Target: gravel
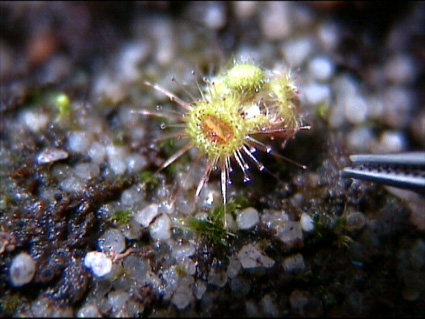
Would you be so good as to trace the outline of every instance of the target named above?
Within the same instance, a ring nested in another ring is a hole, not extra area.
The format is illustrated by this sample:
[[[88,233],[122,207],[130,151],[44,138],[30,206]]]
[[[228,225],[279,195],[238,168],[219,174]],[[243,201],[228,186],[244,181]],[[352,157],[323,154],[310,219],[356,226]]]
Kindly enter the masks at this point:
[[[286,222],[280,223],[274,226],[273,228],[276,232],[276,237],[285,244],[289,246],[293,246],[302,245],[303,241],[303,236],[302,229],[300,223],[293,221],[288,221]]]
[[[71,132],[68,137],[68,147],[71,152],[83,153],[87,153],[91,143],[93,142],[93,137],[91,133],[85,132]]]
[[[36,133],[46,128],[49,122],[49,117],[45,114],[38,112],[30,110],[26,111],[21,113],[21,122],[31,131]]]
[[[239,212],[237,215],[236,221],[239,229],[246,230],[253,228],[259,221],[260,220],[258,212],[255,208],[251,207],[248,207]]]
[[[113,252],[118,254],[124,251],[126,246],[125,245],[125,239],[121,231],[117,229],[108,229],[98,240],[98,246],[101,251],[105,252],[109,252],[113,251]]]
[[[101,312],[99,310],[96,305],[86,305],[79,309],[76,315],[79,318],[101,318],[102,316]]]
[[[282,46],[281,50],[285,60],[289,65],[293,68],[301,67],[306,60],[312,52],[314,47],[312,38],[308,37],[302,37],[300,38],[286,41]]]
[[[313,232],[315,228],[314,222],[313,218],[309,215],[305,213],[304,213],[302,214],[301,215],[300,222],[302,230],[308,233]]]
[[[112,260],[105,255],[104,253],[100,252],[92,251],[94,252],[88,252],[85,257],[84,261],[84,265],[88,268],[92,270],[93,274],[97,277],[102,277],[107,275],[111,272],[112,268]]]
[[[108,161],[109,164],[113,172],[117,175],[123,175],[127,168],[127,164],[126,160],[128,155],[126,151],[126,148],[122,146],[121,146],[110,145],[106,146],[106,153]]]
[[[251,243],[242,247],[242,249],[238,252],[237,256],[243,268],[247,269],[254,268],[262,268],[260,267],[269,268],[274,265],[275,261],[261,252],[254,246]]]
[[[301,95],[303,100],[307,103],[311,105],[315,105],[324,104],[329,105],[331,100],[331,90],[329,86],[321,84],[315,83],[314,84],[306,85],[304,88],[302,95]]]
[[[295,254],[284,259],[282,264],[285,271],[285,272],[295,274],[303,272],[305,269],[305,264],[304,259],[302,254]]]
[[[151,238],[155,240],[166,240],[170,238],[171,236],[171,221],[168,215],[164,214],[161,214],[158,218],[157,217],[149,227],[150,233]]]
[[[331,79],[334,73],[335,66],[334,65],[333,61],[328,58],[325,56],[317,56],[313,58],[312,58],[308,64],[308,70],[313,78],[319,81],[327,81]]]
[[[138,223],[144,227],[148,227],[156,216],[158,216],[159,213],[158,208],[158,204],[151,204],[151,205],[144,207],[141,211],[136,213],[134,217],[134,220]]]
[[[90,180],[95,178],[99,176],[100,172],[99,165],[98,165],[94,163],[81,163],[76,165],[74,169],[76,176],[84,180]]]
[[[37,156],[37,163],[40,164],[46,164],[64,159],[68,158],[69,154],[65,151],[60,149],[54,148],[48,148],[44,150]]]
[[[17,287],[22,286],[28,283],[33,279],[36,269],[36,265],[34,260],[29,254],[25,253],[21,253],[15,257],[12,262],[10,268],[10,277],[12,285]]]
[[[179,286],[175,292],[174,292],[171,302],[175,305],[177,309],[182,310],[188,307],[191,302],[192,302],[193,296],[192,291],[189,287],[185,286]]]
[[[203,296],[207,288],[206,284],[205,283],[201,281],[198,281],[194,283],[193,288],[193,293],[195,297],[199,300],[202,299]]]

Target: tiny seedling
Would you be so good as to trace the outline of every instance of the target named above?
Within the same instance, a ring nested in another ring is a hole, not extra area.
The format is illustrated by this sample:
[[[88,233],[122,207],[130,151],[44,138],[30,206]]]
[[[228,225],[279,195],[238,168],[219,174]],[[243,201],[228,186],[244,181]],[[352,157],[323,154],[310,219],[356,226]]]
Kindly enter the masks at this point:
[[[184,101],[169,91],[157,85],[146,82],[145,84],[162,93],[180,106],[181,112],[167,113],[160,109],[156,111],[146,110],[136,110],[132,112],[145,115],[166,118],[177,131],[165,137],[185,140],[186,144],[169,158],[160,166],[159,170],[166,168],[191,149],[196,148],[198,152],[193,164],[199,163],[202,158],[206,158],[205,172],[199,182],[195,193],[197,197],[214,169],[220,169],[221,183],[221,191],[225,217],[227,202],[227,189],[231,182],[232,162],[238,166],[243,174],[245,183],[250,180],[249,171],[252,164],[260,171],[266,170],[264,166],[256,157],[257,150],[282,158],[298,166],[305,168],[304,166],[294,162],[277,153],[268,145],[263,142],[265,136],[281,139],[283,143],[294,137],[299,130],[309,130],[309,126],[303,125],[298,110],[298,92],[293,79],[288,71],[272,71],[264,70],[251,63],[239,63],[235,62],[230,69],[210,79],[204,79],[204,84],[202,88],[193,73],[200,96],[196,99],[181,85],[191,98],[189,102]]]

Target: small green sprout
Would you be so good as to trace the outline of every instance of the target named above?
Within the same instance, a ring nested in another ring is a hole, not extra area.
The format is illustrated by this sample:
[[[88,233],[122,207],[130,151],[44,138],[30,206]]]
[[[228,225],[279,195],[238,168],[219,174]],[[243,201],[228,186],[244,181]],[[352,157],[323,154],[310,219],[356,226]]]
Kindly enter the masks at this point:
[[[62,120],[67,117],[70,112],[71,108],[70,105],[71,105],[69,97],[64,93],[61,93],[57,95],[55,99],[55,103],[59,110],[58,120]]]
[[[250,167],[253,163],[260,171],[264,171],[264,165],[257,160],[255,153],[259,150],[294,163],[286,158],[273,151],[271,147],[262,142],[263,137],[278,138],[284,142],[293,137],[300,130],[306,130],[310,127],[303,125],[298,110],[298,92],[290,73],[285,71],[280,72],[264,70],[251,63],[235,63],[228,71],[224,72],[210,80],[206,79],[204,88],[195,80],[200,93],[200,99],[192,98],[191,102],[186,102],[170,92],[157,85],[146,83],[166,96],[181,107],[183,114],[144,110],[132,112],[145,115],[166,118],[176,124],[171,126],[181,130],[169,136],[187,141],[186,145],[173,154],[160,166],[159,170],[166,168],[190,150],[194,148],[198,150],[198,155],[193,161],[198,164],[204,156],[207,160],[204,174],[199,183],[195,193],[197,197],[209,178],[211,172],[217,168],[221,170],[221,189],[224,211],[227,205],[227,189],[231,182],[232,161],[239,167],[243,174],[245,183],[250,180],[249,173]],[[223,216],[223,222],[225,227],[225,220]]]

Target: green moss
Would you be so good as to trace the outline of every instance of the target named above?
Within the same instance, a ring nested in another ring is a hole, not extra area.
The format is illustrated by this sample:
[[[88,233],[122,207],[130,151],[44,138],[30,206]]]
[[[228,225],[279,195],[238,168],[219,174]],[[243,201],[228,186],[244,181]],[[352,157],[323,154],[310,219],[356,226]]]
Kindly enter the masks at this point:
[[[20,152],[14,152],[10,154],[9,159],[10,157],[10,162],[14,164],[18,164],[22,163],[22,159],[23,160]]]
[[[324,217],[322,218],[317,217],[314,219],[315,227],[315,238],[318,240],[327,239],[332,241],[335,246],[339,249],[347,249],[355,242],[348,234],[347,220],[345,213],[343,215],[339,217],[333,222],[327,221]]]
[[[162,141],[160,144],[161,152],[166,156],[164,157],[169,157],[173,155],[179,148],[177,144],[175,139],[169,139]],[[184,156],[181,158],[185,158]]]
[[[157,186],[159,182],[157,176],[156,178],[155,174],[149,171],[144,171],[139,174],[139,178],[140,182],[145,184],[148,187],[153,187]]]
[[[2,308],[4,312],[3,313],[6,317],[11,316],[14,314],[17,309],[23,302],[23,298],[19,293],[13,294],[7,293],[4,297],[0,299],[0,308]]]
[[[248,200],[245,196],[239,195],[237,195],[234,200],[235,201],[231,202],[231,205],[235,205],[233,207],[229,207],[233,209],[232,213],[236,211],[237,209],[241,209],[243,207],[248,207],[250,204]]]
[[[117,210],[109,219],[109,221],[115,224],[120,225],[124,225],[129,223],[131,218],[131,212],[127,210]]]
[[[350,236],[346,235],[342,235],[338,236],[335,244],[339,249],[343,248],[348,249],[354,242],[354,241]]]
[[[225,219],[225,213],[233,214],[240,206],[234,201],[230,201],[225,208],[223,205],[222,205],[217,208],[210,211],[206,220],[201,220],[193,217],[189,217],[186,221],[186,224],[188,228],[196,233],[200,236],[211,240],[214,244],[218,244],[222,245],[227,246],[227,241],[230,236],[236,236],[227,230],[224,223]]]

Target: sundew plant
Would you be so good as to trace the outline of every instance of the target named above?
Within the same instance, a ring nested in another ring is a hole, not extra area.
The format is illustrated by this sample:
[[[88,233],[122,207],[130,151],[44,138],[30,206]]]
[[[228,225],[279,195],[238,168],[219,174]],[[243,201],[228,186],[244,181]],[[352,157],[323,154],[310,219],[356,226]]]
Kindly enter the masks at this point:
[[[184,139],[187,143],[163,163],[159,170],[166,168],[194,147],[198,150],[193,166],[204,157],[206,158],[205,172],[199,182],[195,194],[198,196],[213,170],[219,169],[221,178],[221,192],[224,210],[227,204],[227,190],[231,182],[232,167],[237,165],[243,174],[245,183],[250,180],[249,171],[253,164],[260,171],[266,170],[264,166],[256,157],[257,150],[291,161],[276,152],[268,145],[264,143],[264,137],[283,140],[282,146],[289,139],[293,138],[298,131],[309,129],[309,126],[304,125],[298,111],[298,91],[288,70],[278,71],[265,70],[251,63],[234,62],[229,70],[209,79],[204,78],[202,87],[195,78],[199,93],[199,98],[192,97],[190,101],[185,101],[160,86],[146,82],[150,86],[169,97],[171,101],[176,103],[181,107],[181,112],[169,113],[160,111],[142,110],[133,111],[134,113],[167,118],[177,130],[166,138]]]

